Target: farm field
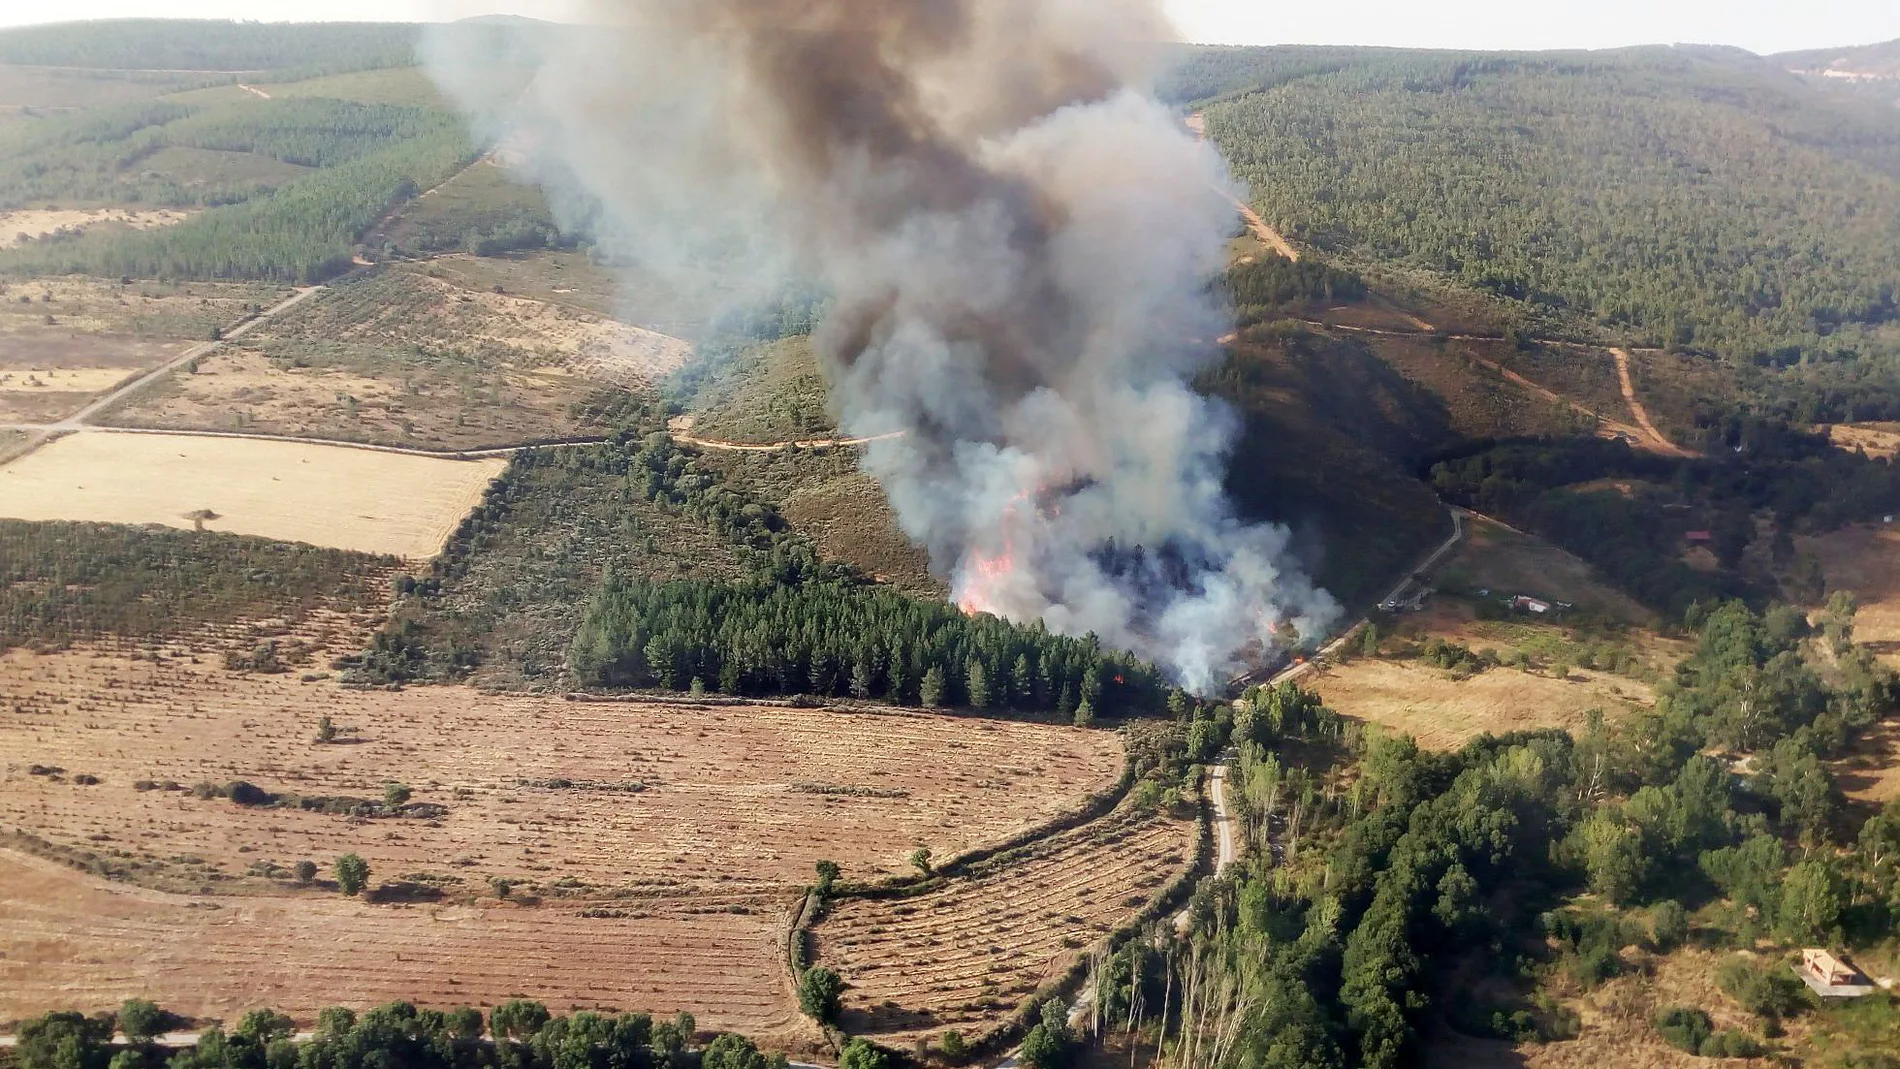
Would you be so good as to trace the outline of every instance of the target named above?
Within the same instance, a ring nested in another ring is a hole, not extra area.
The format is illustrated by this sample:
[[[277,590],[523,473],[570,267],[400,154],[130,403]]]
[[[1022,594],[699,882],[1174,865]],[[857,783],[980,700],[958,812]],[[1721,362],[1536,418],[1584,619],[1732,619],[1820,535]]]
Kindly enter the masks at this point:
[[[280,883],[247,873],[261,861],[280,866],[356,851],[384,876],[425,869],[453,876],[456,887],[478,891],[495,875],[555,891],[559,883],[595,895],[781,890],[808,881],[814,861],[829,856],[854,880],[903,872],[909,852],[921,843],[946,856],[999,840],[1055,816],[1116,779],[1122,758],[1116,735],[1061,727],[916,714],[790,708],[570,701],[437,686],[398,692],[350,689],[289,675],[241,675],[179,655],[157,664],[83,651],[44,655],[17,651],[0,657],[0,682],[10,713],[0,733],[10,766],[0,792],[0,824],[27,828],[57,849],[89,851],[141,881],[173,889],[273,891]],[[381,798],[385,782],[409,783],[417,801],[448,807],[436,818],[360,820],[313,811],[240,806],[223,799],[135,788],[141,779],[190,785],[245,780],[273,793]],[[93,787],[25,774],[34,762],[101,778]],[[351,741],[329,745],[312,742],[326,714]]]
[[[408,998],[425,1004],[490,1003],[518,995],[568,1005],[698,1013],[704,1026],[737,1028],[781,1043],[804,1037],[782,966],[784,924],[817,858],[835,859],[854,880],[900,873],[918,843],[946,857],[1038,826],[1115,781],[1123,758],[1116,735],[1064,727],[911,713],[490,696],[459,686],[368,692],[288,675],[239,675],[167,646],[155,662],[87,651],[0,654],[0,693],[8,694],[0,822],[27,832],[0,843],[0,1020],[69,1004],[99,1009],[140,993],[189,1013],[226,1016],[264,1001],[306,1019],[320,1005]],[[411,785],[415,804],[444,806],[407,817],[355,817],[298,808],[249,806],[161,786],[236,779],[275,793],[380,799],[388,781]],[[369,903],[293,883],[287,866],[354,851],[371,864]],[[315,743],[317,720],[327,714],[345,742]],[[1100,909],[1134,892],[1109,882]],[[1184,851],[1181,824],[1165,840]],[[1119,858],[1133,845],[1100,847]],[[493,878],[513,884],[498,898]]]
[[[151,997],[184,1015],[229,1019],[262,1004],[290,1013],[307,1028],[319,1007],[409,1001],[426,1006],[493,1005],[517,996],[544,1001],[558,1012],[590,1008],[695,1013],[704,1028],[740,1030],[771,1047],[807,1051],[818,1038],[799,1014],[782,961],[783,900],[730,895],[715,909],[701,902],[650,901],[611,917],[577,902],[530,908],[492,901],[479,905],[374,905],[328,892],[301,896],[204,899],[106,883],[46,860],[0,848],[0,1019],[17,1020],[55,1007],[111,1008],[128,996]]]
[[[246,336],[243,347],[229,347],[177,371],[109,416],[113,424],[170,429],[235,430],[444,449],[498,446],[573,434],[588,428],[587,401],[603,388],[647,386],[680,365],[690,349],[685,342],[577,309],[489,292],[470,292],[420,270],[400,267],[345,281]]]
[[[187,71],[125,71],[0,64],[0,112],[14,111],[27,112],[35,116],[147,99],[202,83],[217,76]]]
[[[419,559],[433,557],[489,482],[507,465],[505,460],[456,461],[301,443],[173,435],[93,432],[67,435],[0,467],[0,516],[29,520],[71,520],[192,527],[198,521],[208,529]]]
[[[1192,864],[1197,823],[1160,813],[1138,812],[1127,803],[1114,814],[1035,844],[1016,855],[978,866],[976,874],[950,877],[930,891],[903,897],[846,900],[836,904],[814,930],[815,960],[838,971],[851,985],[844,995],[841,1022],[846,1031],[898,1046],[956,1027],[973,1040],[1014,1010],[1044,982],[1060,975],[1094,941],[1137,916],[1165,886]]]

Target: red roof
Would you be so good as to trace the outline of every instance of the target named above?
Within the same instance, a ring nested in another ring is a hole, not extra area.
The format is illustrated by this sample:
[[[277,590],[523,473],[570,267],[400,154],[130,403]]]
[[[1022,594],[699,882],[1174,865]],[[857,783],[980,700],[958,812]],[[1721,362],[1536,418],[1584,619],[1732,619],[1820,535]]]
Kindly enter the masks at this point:
[[[1686,532],[1685,539],[1690,542],[1711,542],[1713,537],[1711,531],[1703,530]]]

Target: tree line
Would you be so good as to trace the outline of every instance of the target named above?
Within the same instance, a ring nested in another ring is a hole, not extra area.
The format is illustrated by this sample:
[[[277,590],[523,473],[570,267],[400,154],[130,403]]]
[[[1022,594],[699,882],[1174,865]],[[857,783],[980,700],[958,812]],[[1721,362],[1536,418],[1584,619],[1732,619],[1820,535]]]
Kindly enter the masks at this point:
[[[411,65],[421,27],[409,23],[283,23],[172,19],[117,19],[11,28],[0,32],[0,63],[119,70],[330,73]]]
[[[359,1014],[342,1006],[321,1010],[311,1035],[300,1037],[291,1018],[268,1009],[249,1010],[229,1031],[213,1023],[190,1045],[172,1051],[161,1044],[163,1036],[190,1023],[148,1001],[134,998],[116,1012],[89,1016],[73,1011],[52,1012],[20,1023],[15,1057],[22,1069],[785,1069],[785,1055],[763,1053],[752,1040],[733,1032],[702,1036],[690,1012],[657,1021],[649,1014],[582,1011],[556,1017],[541,1003],[517,998],[494,1007],[486,1017],[475,1008],[427,1009],[403,1001],[381,1005]]]

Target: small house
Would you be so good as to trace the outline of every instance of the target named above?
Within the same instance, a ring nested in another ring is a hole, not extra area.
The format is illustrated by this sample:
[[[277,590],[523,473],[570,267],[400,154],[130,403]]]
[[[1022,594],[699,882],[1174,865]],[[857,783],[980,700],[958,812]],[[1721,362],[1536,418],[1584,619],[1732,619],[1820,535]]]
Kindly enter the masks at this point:
[[[1712,530],[1693,530],[1685,533],[1684,537],[1687,542],[1694,544],[1706,544],[1712,542],[1713,538]]]
[[[1810,948],[1802,950],[1801,963],[1795,970],[1806,985],[1818,995],[1825,997],[1858,997],[1874,991],[1874,985],[1856,969],[1842,961],[1825,949]]]
[[[1544,600],[1523,595],[1519,595],[1511,599],[1510,604],[1513,609],[1541,615],[1550,613],[1553,608],[1552,604]]]

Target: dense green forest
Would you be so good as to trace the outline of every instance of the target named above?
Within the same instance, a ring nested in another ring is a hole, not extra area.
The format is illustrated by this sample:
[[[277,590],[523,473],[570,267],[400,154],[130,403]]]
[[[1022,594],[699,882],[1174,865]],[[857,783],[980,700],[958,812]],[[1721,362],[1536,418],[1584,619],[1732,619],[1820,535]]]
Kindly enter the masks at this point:
[[[1165,88],[1177,99],[1220,98],[1205,108],[1207,128],[1269,221],[1300,240],[1353,257],[1405,264],[1524,304],[1549,322],[1592,324],[1624,342],[1711,352],[1743,365],[1840,364],[1876,358],[1891,384],[1900,341],[1900,125],[1892,111],[1822,93],[1763,60],[1732,50],[1655,48],[1603,53],[1490,54],[1340,49],[1213,49],[1193,54]]]
[[[101,69],[230,72],[296,71],[300,76],[412,64],[420,27],[408,24],[356,23],[283,23],[169,19],[123,19],[61,23],[0,30],[0,63]]]
[[[1577,734],[1544,731],[1475,739],[1458,753],[1426,753],[1408,739],[1350,727],[1291,684],[1250,691],[1238,704],[1197,707],[1186,730],[1188,760],[1205,759],[1230,742],[1242,752],[1227,794],[1254,852],[1234,878],[1210,881],[1196,894],[1196,938],[1170,948],[1134,941],[1097,975],[1099,1008],[1112,1021],[1160,1020],[1179,1064],[1274,1069],[1392,1068],[1417,1063],[1424,1034],[1442,1025],[1469,1035],[1538,1043],[1575,1039],[1583,1022],[1548,992],[1590,990],[1635,967],[1626,947],[1661,956],[1694,937],[1704,949],[1749,951],[1722,964],[1718,985],[1761,1023],[1750,1031],[1709,1029],[1705,1006],[1666,1007],[1650,1025],[1661,1039],[1707,1057],[1758,1056],[1777,1046],[1781,1019],[1823,1011],[1782,964],[1791,947],[1877,948],[1900,931],[1900,802],[1871,817],[1846,807],[1826,764],[1894,705],[1895,680],[1852,640],[1852,605],[1832,605],[1815,633],[1800,612],[1781,606],[1759,613],[1735,602],[1696,607],[1686,618],[1697,644],[1651,710],[1614,726],[1598,718]],[[1833,1023],[1850,1029],[1845,1065],[1884,1065],[1900,1033],[1894,1001],[1878,994]],[[1755,754],[1740,773],[1710,752]]]

